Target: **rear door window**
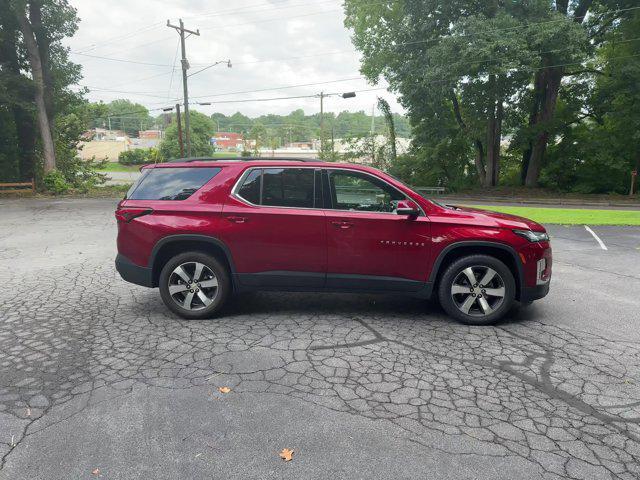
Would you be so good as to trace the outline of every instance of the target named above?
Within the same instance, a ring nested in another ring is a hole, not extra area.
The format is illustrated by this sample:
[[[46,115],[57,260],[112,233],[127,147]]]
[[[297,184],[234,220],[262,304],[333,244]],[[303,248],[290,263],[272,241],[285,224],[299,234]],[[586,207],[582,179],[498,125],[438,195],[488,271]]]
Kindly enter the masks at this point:
[[[267,168],[251,170],[237,191],[238,196],[255,205],[297,208],[320,208],[321,192],[317,190],[321,183],[316,181],[316,174],[319,180],[320,172],[316,173],[314,169],[296,168]]]
[[[189,168],[160,168],[146,169],[143,175],[127,194],[127,199],[136,200],[184,200],[188,198],[220,172],[221,169],[217,167],[193,167]]]

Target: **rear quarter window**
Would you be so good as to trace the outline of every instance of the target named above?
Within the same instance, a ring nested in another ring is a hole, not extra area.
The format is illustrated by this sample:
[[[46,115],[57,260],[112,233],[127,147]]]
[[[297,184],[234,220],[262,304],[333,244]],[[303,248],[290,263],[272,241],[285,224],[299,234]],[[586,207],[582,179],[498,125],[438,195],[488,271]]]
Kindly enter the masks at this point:
[[[160,168],[146,169],[136,184],[130,189],[125,198],[133,200],[172,200],[177,201],[187,199],[219,173],[221,169],[218,167],[190,167],[188,168]]]

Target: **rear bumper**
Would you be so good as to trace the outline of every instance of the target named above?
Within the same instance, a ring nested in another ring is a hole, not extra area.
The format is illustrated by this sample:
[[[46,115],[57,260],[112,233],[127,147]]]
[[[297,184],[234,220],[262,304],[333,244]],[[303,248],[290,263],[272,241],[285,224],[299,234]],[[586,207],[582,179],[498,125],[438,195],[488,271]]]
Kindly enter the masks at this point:
[[[522,289],[520,296],[520,302],[525,303],[540,299],[544,297],[548,294],[550,286],[550,282],[546,282],[548,283],[542,285],[538,285],[534,287],[526,287]]]
[[[153,282],[152,269],[150,268],[138,266],[122,255],[118,254],[115,261],[116,269],[124,280],[128,282],[147,287],[154,287]]]

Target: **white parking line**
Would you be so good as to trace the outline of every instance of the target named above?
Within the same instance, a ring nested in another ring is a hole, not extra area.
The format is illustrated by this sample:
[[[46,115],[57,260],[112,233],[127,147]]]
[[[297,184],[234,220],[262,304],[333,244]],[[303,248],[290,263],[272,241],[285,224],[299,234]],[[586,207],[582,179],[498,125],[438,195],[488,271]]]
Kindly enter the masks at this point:
[[[589,226],[585,225],[585,229],[593,236],[603,250],[608,250],[608,249],[604,243],[598,236]]]

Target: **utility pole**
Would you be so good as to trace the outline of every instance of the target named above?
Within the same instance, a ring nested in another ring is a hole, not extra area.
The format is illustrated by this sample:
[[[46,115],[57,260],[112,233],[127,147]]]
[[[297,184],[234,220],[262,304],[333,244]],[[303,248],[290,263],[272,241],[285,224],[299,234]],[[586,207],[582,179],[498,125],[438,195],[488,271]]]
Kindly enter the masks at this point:
[[[323,91],[319,94],[320,100],[320,155],[322,156],[324,153],[324,112],[323,101],[325,96],[326,96]]]
[[[180,152],[181,158],[184,158],[184,147],[181,122],[180,104],[178,102],[175,107],[176,109],[177,120],[178,138],[180,148]]]
[[[182,62],[181,60],[183,79],[184,103],[186,144],[187,148],[187,156],[191,157],[190,117],[189,110],[189,100],[188,93],[187,72],[189,68],[189,64],[186,57],[185,32],[189,33],[189,34],[198,36],[200,35],[199,30],[195,31],[189,30],[184,28],[184,24],[182,19],[179,20],[179,26],[172,25],[168,19],[167,26],[176,30],[180,35],[181,44]]]
[[[372,116],[371,133],[372,153],[371,151],[372,157],[372,162],[375,166],[375,156],[376,152],[375,137],[375,103],[372,107]]]

